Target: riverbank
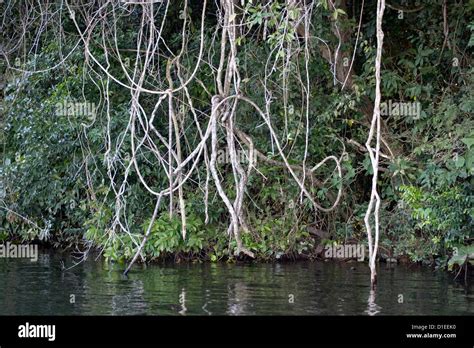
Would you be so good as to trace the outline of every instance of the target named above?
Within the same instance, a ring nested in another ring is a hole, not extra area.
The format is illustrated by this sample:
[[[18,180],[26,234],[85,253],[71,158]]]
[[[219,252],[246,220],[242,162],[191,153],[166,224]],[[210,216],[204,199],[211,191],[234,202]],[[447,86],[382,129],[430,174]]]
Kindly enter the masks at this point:
[[[331,245],[333,246],[319,247],[315,248],[314,253],[309,255],[283,254],[273,258],[262,257],[257,253],[255,259],[243,254],[238,255],[224,256],[218,259],[211,257],[215,254],[202,253],[198,255],[194,254],[168,253],[144,262],[139,258],[136,263],[137,267],[148,265],[195,264],[218,264],[222,263],[229,264],[290,264],[298,262],[316,262],[345,264],[352,268],[359,267],[368,267],[367,263],[368,259],[365,249],[361,252],[363,244]],[[453,255],[448,259],[440,257],[434,258],[432,262],[424,261],[413,261],[406,255],[392,257],[380,252],[377,263],[380,267],[402,265],[408,267],[426,267],[435,270],[445,270],[457,279],[467,281],[472,276],[474,254],[466,254],[466,249],[457,255]],[[8,253],[0,259],[17,258],[29,258],[37,260],[37,253],[49,254],[54,253],[65,259],[72,255],[81,262],[90,258],[95,259],[103,259],[105,263],[124,268],[131,262],[125,259],[111,260],[103,256],[102,252],[96,248],[86,249],[84,245],[66,248],[56,247],[48,243],[34,243],[29,245],[21,244],[36,252],[36,254],[23,257],[19,254],[9,257]],[[15,247],[14,243],[6,242],[0,246],[10,245]],[[348,249],[351,254],[347,255]]]

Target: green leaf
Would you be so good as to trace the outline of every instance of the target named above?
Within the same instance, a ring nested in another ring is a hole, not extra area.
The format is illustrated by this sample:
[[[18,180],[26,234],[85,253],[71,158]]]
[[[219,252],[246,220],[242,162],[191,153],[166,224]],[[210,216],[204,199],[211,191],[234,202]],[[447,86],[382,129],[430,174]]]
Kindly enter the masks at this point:
[[[462,138],[461,141],[466,144],[469,149],[474,145],[474,137],[465,137],[467,138]]]
[[[455,162],[456,169],[457,168],[462,168],[464,166],[465,162],[465,161],[464,157],[460,156],[459,156]]]

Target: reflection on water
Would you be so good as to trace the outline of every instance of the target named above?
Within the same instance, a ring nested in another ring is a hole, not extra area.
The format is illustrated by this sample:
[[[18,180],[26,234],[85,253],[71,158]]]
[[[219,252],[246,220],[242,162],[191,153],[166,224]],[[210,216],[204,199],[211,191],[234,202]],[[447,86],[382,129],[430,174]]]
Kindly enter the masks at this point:
[[[359,263],[303,262],[284,264],[192,264],[140,266],[134,267],[127,278],[122,275],[123,266],[111,266],[93,258],[65,272],[62,271],[62,261],[68,268],[72,263],[71,258],[63,258],[53,253],[41,253],[37,263],[19,259],[0,259],[0,315],[14,314],[25,315],[90,315],[94,314],[117,315],[298,315],[420,315],[438,314],[443,315],[474,314],[473,304],[474,298],[471,289],[453,280],[449,274],[415,266],[381,266],[378,271],[378,283],[376,292],[370,290],[368,266]],[[70,301],[73,294],[75,301]]]
[[[381,307],[376,304],[375,301],[376,295],[376,291],[373,289],[371,289],[369,295],[368,302],[368,306],[366,311],[365,311],[368,315],[372,316],[377,314],[380,313],[381,309]]]
[[[187,311],[186,304],[186,293],[185,288],[183,288],[179,297],[179,302],[181,305],[181,309],[178,314],[185,315]]]

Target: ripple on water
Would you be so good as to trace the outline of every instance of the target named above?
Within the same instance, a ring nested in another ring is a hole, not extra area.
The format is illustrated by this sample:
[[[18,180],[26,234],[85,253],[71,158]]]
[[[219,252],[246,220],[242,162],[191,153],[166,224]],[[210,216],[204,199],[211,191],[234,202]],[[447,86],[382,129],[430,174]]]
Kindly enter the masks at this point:
[[[0,315],[14,314],[25,315],[71,314],[98,315],[289,315],[378,315],[418,314],[423,315],[449,315],[474,314],[472,304],[474,300],[470,287],[464,287],[446,272],[433,272],[430,268],[379,265],[377,293],[370,293],[369,272],[365,264],[350,264],[326,262],[306,262],[271,264],[202,264],[154,265],[143,268],[138,266],[126,277],[122,276],[123,267],[105,266],[103,262],[92,259],[65,272],[61,271],[61,258],[53,253],[43,253],[35,264],[27,260],[0,260]],[[75,294],[75,304],[70,303],[70,295]],[[66,259],[66,267],[72,265],[72,260]],[[403,295],[403,303],[398,303],[399,295]]]

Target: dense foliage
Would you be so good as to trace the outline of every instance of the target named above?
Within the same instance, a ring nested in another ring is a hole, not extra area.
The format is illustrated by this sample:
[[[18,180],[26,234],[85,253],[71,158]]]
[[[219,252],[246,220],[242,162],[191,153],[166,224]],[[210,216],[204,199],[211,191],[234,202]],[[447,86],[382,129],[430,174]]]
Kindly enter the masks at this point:
[[[342,160],[343,182],[334,174],[334,165],[321,166],[315,177],[324,185],[307,185],[322,206],[331,206],[341,184],[344,192],[337,208],[329,213],[317,211],[303,195],[281,162],[262,120],[249,104],[238,104],[236,127],[251,136],[256,149],[269,160],[257,160],[256,169],[248,179],[243,210],[249,230],[242,234],[242,243],[260,259],[317,257],[318,244],[365,242],[364,216],[370,191],[371,167],[364,147],[373,106],[375,39],[375,2],[366,0],[359,29],[362,1],[314,1],[307,45],[298,27],[290,22],[301,14],[285,1],[264,2],[244,0],[235,19],[242,15],[246,20],[236,41],[241,93],[263,108],[268,96],[264,84],[271,88],[271,119],[289,162],[295,166],[306,160],[310,166],[333,154]],[[25,5],[18,1],[0,3],[5,19],[2,25],[4,59],[1,67],[4,83],[2,118],[5,144],[1,169],[3,192],[0,214],[0,239],[23,241],[38,240],[62,247],[79,245],[82,250],[92,246],[101,249],[107,259],[119,261],[131,260],[149,224],[155,203],[131,167],[122,199],[118,203],[109,175],[117,179],[125,175],[122,169],[110,174],[110,168],[126,168],[130,162],[131,145],[128,135],[131,92],[113,81],[90,59],[66,10],[61,16],[62,26],[35,22],[23,38],[24,45],[14,48]],[[413,115],[392,112],[383,117],[383,140],[380,185],[381,199],[381,258],[395,257],[446,265],[455,250],[465,250],[472,243],[474,226],[474,117],[472,50],[474,43],[473,2],[448,3],[444,19],[442,1],[424,0],[411,12],[390,7],[384,17],[385,45],[383,53],[382,88],[383,101],[418,104],[420,113]],[[205,190],[206,168],[199,166],[184,185],[187,219],[187,236],[182,239],[180,214],[170,214],[170,204],[178,208],[179,202],[165,197],[144,249],[146,260],[167,257],[210,260],[233,259],[237,241],[226,232],[230,218],[214,187]],[[206,10],[203,62],[182,97],[199,112],[194,116],[185,106],[179,112],[183,138],[183,156],[188,156],[200,141],[195,118],[206,125],[211,106],[211,97],[216,94],[215,68],[219,63],[219,12],[214,2]],[[200,47],[201,2],[193,1],[185,13],[183,0],[170,2],[166,22],[161,33],[168,45],[159,51],[166,58],[167,50],[178,52],[184,41],[188,48],[181,61],[184,76],[191,76]],[[142,7],[137,5],[115,22],[117,44],[128,67],[133,67]],[[105,42],[100,30],[90,37],[88,49],[111,74],[126,80],[121,65],[114,56],[104,54],[104,46],[115,45],[110,35]],[[157,189],[169,180],[154,156],[145,151],[136,159],[147,182]],[[353,68],[345,88],[334,82],[337,73],[317,38],[323,38],[331,50],[340,49],[340,62],[347,73],[354,52]],[[97,106],[95,115],[58,116],[57,105],[69,100],[89,101]],[[234,171],[223,155],[217,166],[226,192],[233,198]],[[169,59],[158,59],[147,74],[165,77]],[[139,101],[147,113],[152,113],[158,96],[142,94]],[[156,117],[154,127],[168,137],[168,117]],[[129,234],[114,225],[117,204],[122,204],[120,214]],[[328,232],[322,240],[309,232],[308,225]],[[225,152],[225,133],[222,128],[218,143]],[[164,15],[162,6],[155,8],[157,24]],[[307,81],[311,87],[307,105],[303,94]],[[184,37],[181,30],[185,16],[190,22]],[[275,73],[265,78],[269,64],[274,64]],[[181,84],[178,74],[171,74],[174,85]],[[158,114],[167,112],[168,104],[161,105]],[[209,196],[208,210],[202,201]],[[109,96],[106,103],[103,98],[104,90]],[[308,125],[305,114],[306,107],[309,112]]]

